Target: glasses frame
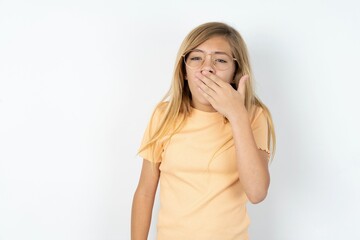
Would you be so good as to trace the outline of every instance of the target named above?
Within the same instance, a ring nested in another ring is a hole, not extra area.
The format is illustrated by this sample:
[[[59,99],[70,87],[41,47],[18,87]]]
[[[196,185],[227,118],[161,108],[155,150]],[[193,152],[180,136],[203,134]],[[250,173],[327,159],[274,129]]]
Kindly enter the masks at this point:
[[[196,69],[200,68],[204,65],[207,55],[211,55],[211,62],[214,67],[219,70],[224,71],[229,69],[231,67],[224,69],[218,69],[214,63],[213,56],[213,54],[217,54],[214,52],[206,53],[202,51],[198,51],[190,50],[182,55],[184,64],[188,67],[192,69]],[[190,53],[191,52],[200,52],[205,54],[205,57],[201,65],[197,67],[193,67],[189,66],[186,62],[186,55]],[[226,53],[221,53],[227,55],[229,57],[238,64],[238,60],[235,58],[230,56]]]

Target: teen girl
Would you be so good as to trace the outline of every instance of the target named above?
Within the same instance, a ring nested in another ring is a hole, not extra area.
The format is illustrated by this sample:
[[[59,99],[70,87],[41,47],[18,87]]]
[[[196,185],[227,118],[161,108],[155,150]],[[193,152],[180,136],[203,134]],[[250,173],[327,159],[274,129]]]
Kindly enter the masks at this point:
[[[178,52],[171,87],[163,99],[155,108],[143,138],[139,153],[143,160],[141,175],[133,200],[131,227],[131,240],[147,240],[155,194],[160,181],[160,207],[157,226],[157,240],[247,240],[248,236],[249,219],[246,208],[247,200],[254,204],[264,201],[267,194],[270,182],[269,168],[270,148],[273,154],[275,147],[275,135],[270,112],[254,93],[252,75],[246,46],[240,34],[232,27],[224,23],[212,22],[203,24],[192,30],[184,40]]]

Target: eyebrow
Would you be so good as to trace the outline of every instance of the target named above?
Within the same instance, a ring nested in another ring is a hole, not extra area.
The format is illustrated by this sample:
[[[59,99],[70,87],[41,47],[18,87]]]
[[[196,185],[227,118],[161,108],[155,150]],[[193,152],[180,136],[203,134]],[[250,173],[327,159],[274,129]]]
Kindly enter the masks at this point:
[[[215,51],[210,53],[220,54],[224,54],[229,56],[229,54],[225,52],[219,51]],[[193,51],[196,51],[205,53],[205,51],[198,49],[193,49]]]

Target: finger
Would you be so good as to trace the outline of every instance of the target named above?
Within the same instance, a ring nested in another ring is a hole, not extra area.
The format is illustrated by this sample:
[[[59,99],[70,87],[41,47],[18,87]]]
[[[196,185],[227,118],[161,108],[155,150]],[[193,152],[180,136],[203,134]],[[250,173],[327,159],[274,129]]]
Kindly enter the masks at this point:
[[[204,81],[210,81],[212,80],[202,80],[198,78],[196,82],[197,86],[204,92],[208,95],[212,96],[212,95],[216,93],[213,88],[211,88],[211,84],[212,85],[214,85],[214,83],[209,83],[210,86],[208,86]],[[212,86],[213,87],[215,86]]]
[[[205,70],[201,72],[203,73],[202,74],[206,77],[211,80],[217,85],[220,87],[224,87],[225,86],[225,82],[220,78],[216,75],[211,72],[210,72],[206,70]]]
[[[246,81],[249,79],[249,75],[244,75],[244,77],[243,75],[239,81],[238,87],[237,91],[243,96],[245,96],[246,85]]]
[[[199,87],[198,88],[198,89],[202,95],[203,95],[205,99],[207,99],[212,106],[214,105],[215,101],[213,97],[205,91]]]
[[[209,87],[215,91],[218,91],[220,87],[218,83],[212,79],[211,80],[210,75],[206,76],[205,73],[197,73],[195,76],[205,84]]]
[[[196,73],[195,75],[198,81],[199,85],[202,85],[199,83],[203,83],[204,84],[215,92],[217,89],[218,91],[219,86],[213,81],[201,73]],[[202,89],[204,89],[203,87]]]

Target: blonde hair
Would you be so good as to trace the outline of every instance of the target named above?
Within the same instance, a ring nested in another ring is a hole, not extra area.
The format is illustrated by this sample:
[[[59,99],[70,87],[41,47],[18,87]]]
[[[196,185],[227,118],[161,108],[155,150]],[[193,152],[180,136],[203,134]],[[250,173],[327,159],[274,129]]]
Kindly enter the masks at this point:
[[[233,57],[236,58],[238,63],[236,68],[234,77],[236,89],[237,89],[240,77],[247,74],[250,78],[246,81],[245,102],[245,106],[250,116],[251,121],[255,116],[256,107],[262,108],[267,120],[268,126],[268,149],[271,150],[271,160],[273,159],[276,146],[276,138],[272,118],[269,110],[260,100],[256,95],[253,89],[253,77],[251,69],[246,45],[240,34],[233,28],[225,23],[217,22],[208,22],[197,27],[188,34],[183,41],[180,47],[176,58],[171,87],[162,99],[155,109],[168,100],[163,117],[158,124],[158,127],[150,137],[148,141],[138,152],[138,153],[150,147],[150,152],[155,160],[160,158],[161,151],[155,151],[160,145],[166,141],[182,127],[185,119],[189,116],[191,109],[191,93],[187,82],[185,79],[186,72],[183,59],[183,55],[192,50],[207,40],[215,36],[223,36],[230,44]],[[232,139],[230,138],[223,146]]]

